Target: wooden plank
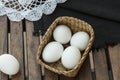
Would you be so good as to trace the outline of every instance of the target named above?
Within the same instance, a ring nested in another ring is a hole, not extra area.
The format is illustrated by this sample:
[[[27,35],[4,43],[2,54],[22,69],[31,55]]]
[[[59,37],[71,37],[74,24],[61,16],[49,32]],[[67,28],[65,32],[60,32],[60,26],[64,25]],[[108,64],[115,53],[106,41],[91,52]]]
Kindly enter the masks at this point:
[[[45,68],[45,73],[44,80],[58,80],[58,75],[57,74],[46,69]]]
[[[105,51],[104,49],[100,49],[99,51],[94,51],[93,55],[94,57],[95,70],[96,74],[96,80],[109,80],[108,70],[107,67],[108,69],[107,64],[106,58]]]
[[[76,80],[92,80],[92,76],[91,72],[90,63],[89,57],[87,57],[80,70],[79,71],[78,78],[77,76],[78,79]]]
[[[6,53],[7,53],[7,17],[5,16],[1,17],[0,18],[0,55]],[[9,77],[1,72],[0,73],[0,80],[7,80],[8,78]]]
[[[11,34],[10,39],[10,52],[11,50],[10,54],[11,54],[17,58],[20,64],[20,69],[19,73],[12,77],[12,80],[24,80],[24,63],[23,59],[24,61],[23,52],[23,39],[22,26],[22,22],[17,23],[19,22],[9,22],[11,23],[10,26],[10,36]]]
[[[109,51],[109,55],[112,69],[113,75],[113,79],[116,80],[120,80],[120,60],[119,62],[120,58],[120,44],[117,45],[113,47],[109,47],[108,49]]]
[[[32,22],[28,21],[26,21],[26,27],[27,41],[27,47],[28,61],[28,73],[29,71],[28,76],[29,74],[28,79],[31,80],[43,80],[41,78],[41,74],[40,65],[37,63],[36,58],[37,51],[39,44],[39,37],[33,36],[34,27]]]
[[[78,76],[74,77],[68,77],[61,75],[59,76],[59,80],[76,80],[77,78],[76,77]]]

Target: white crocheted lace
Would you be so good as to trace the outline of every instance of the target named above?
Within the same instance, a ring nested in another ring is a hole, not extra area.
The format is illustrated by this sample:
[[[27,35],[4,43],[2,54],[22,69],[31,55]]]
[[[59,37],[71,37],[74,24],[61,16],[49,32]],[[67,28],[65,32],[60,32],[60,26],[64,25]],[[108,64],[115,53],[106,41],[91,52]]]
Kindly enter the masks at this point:
[[[0,0],[0,16],[7,15],[10,20],[15,21],[20,21],[25,18],[26,19],[31,21],[35,21],[40,19],[41,18],[43,13],[47,15],[52,13],[55,9],[57,5],[57,3],[63,3],[67,0]]]

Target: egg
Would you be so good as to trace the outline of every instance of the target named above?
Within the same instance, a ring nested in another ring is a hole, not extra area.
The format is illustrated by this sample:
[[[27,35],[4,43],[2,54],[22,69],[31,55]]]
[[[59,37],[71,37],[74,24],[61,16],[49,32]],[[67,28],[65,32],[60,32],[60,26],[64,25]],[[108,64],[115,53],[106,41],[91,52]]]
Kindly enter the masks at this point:
[[[19,69],[19,63],[17,59],[13,56],[9,54],[2,54],[0,57],[0,68],[1,72],[2,72],[8,75],[16,75],[14,74],[18,73]]]
[[[89,36],[88,33],[84,32],[85,31],[81,31],[76,33],[72,36],[72,37],[70,41],[70,43],[71,45],[76,47],[80,49],[81,51],[85,50],[85,49],[87,46],[89,40]]]
[[[62,44],[66,44],[70,41],[71,37],[72,34],[70,29],[65,25],[58,25],[53,32],[53,36],[56,41],[61,43]]]
[[[79,62],[81,57],[81,53],[78,48],[77,48],[73,46],[70,46],[66,48],[63,53],[61,58],[61,62],[64,67],[68,69],[71,69],[75,67]]]
[[[49,63],[58,61],[60,59],[64,49],[62,45],[63,44],[61,44],[58,42],[53,41],[53,42],[48,43],[45,47],[42,54],[42,57],[44,61]]]

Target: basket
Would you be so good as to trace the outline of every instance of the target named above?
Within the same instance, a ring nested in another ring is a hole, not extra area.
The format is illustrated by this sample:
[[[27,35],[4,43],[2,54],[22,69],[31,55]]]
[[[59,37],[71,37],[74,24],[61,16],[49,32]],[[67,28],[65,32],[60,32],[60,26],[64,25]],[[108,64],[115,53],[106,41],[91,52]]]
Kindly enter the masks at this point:
[[[58,17],[50,26],[43,37],[43,38],[39,46],[37,54],[37,59],[38,63],[49,70],[59,74],[62,74],[68,77],[75,77],[81,67],[87,56],[89,52],[91,47],[94,40],[94,32],[91,26],[92,25],[90,25],[87,23],[79,19],[71,17],[65,16],[61,17]],[[89,42],[86,49],[82,52],[82,56],[78,64],[72,69],[68,70],[63,67],[60,60],[54,63],[45,63],[42,59],[41,54],[42,56],[42,52],[47,43],[51,42],[53,39],[53,34],[52,36],[53,31],[57,25],[59,25],[62,24],[66,25],[71,29],[72,33],[74,33],[80,31],[86,31],[89,35],[90,37]]]

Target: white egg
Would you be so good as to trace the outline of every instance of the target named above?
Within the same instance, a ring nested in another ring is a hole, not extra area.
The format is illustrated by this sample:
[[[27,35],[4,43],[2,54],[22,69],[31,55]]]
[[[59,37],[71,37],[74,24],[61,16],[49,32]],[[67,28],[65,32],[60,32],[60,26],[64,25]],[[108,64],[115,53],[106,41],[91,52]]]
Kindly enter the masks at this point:
[[[60,59],[64,49],[62,45],[63,44],[61,44],[58,42],[53,41],[53,42],[48,43],[45,47],[42,54],[42,57],[44,61],[49,63],[58,61]]]
[[[16,74],[19,70],[19,63],[15,57],[9,54],[2,54],[0,57],[0,70],[4,73],[8,75],[12,75]]]
[[[68,69],[71,69],[76,66],[79,62],[81,57],[81,53],[78,48],[77,48],[73,46],[68,46],[70,47],[67,47],[64,51],[62,55],[61,61],[64,67]]]
[[[78,32],[73,35],[70,41],[70,43],[73,47],[74,46],[78,48],[82,51],[83,49],[84,51],[87,46],[89,40],[89,36],[88,33],[87,33],[83,31],[79,32]]]
[[[53,33],[53,36],[56,41],[61,43],[64,44],[68,43],[70,41],[71,37],[72,34],[70,29],[65,25],[58,25],[55,29]]]

